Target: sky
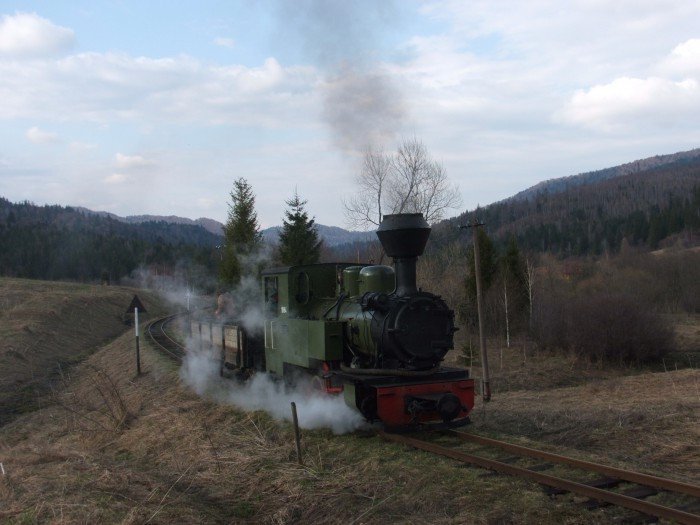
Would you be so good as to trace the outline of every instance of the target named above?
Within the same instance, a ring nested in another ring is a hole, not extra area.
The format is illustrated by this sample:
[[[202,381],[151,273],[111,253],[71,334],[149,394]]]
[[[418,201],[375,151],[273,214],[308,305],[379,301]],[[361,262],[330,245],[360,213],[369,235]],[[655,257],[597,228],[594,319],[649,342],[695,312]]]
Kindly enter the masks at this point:
[[[287,201],[297,192],[316,223],[345,227],[343,202],[357,192],[356,179],[367,146],[392,153],[403,140],[419,139],[460,190],[463,204],[449,216],[503,199],[544,180],[610,167],[643,158],[700,147],[700,0],[527,0],[241,0],[181,2],[122,0],[0,0],[0,196],[15,202],[85,207],[122,216],[148,214],[226,220],[234,180],[243,177],[253,187],[260,226],[281,225]]]

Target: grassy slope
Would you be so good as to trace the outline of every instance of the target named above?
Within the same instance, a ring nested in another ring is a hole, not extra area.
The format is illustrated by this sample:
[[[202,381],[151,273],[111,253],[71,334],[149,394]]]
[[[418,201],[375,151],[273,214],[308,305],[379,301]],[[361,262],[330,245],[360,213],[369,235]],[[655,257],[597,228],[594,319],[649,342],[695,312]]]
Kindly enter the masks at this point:
[[[523,362],[522,351],[505,352],[511,367],[519,365],[529,376],[537,379],[532,388],[498,392],[491,403],[479,403],[472,417],[472,428],[480,433],[497,433],[510,439],[520,439],[524,436],[538,442],[596,455],[604,461],[700,484],[700,370],[696,368],[674,369],[669,372],[650,372],[636,373],[632,370],[602,369],[564,358],[531,357],[529,363]],[[507,385],[506,374],[496,366],[494,371],[496,391],[500,376]],[[541,388],[548,382],[556,384],[554,388]],[[573,386],[558,386],[566,382]]]
[[[0,426],[19,413],[34,409],[50,386],[50,380],[58,375],[62,368],[81,361],[101,344],[118,336],[127,330],[124,313],[134,294],[138,292],[148,311],[158,310],[158,303],[150,293],[125,288],[0,278],[0,388],[0,405],[4,407],[0,417]]]
[[[329,431],[303,431],[305,467],[297,465],[292,429],[260,413],[250,413],[204,401],[179,384],[176,368],[144,345],[142,377],[133,376],[133,336],[126,334],[105,345],[65,375],[58,393],[44,402],[45,406],[0,428],[0,460],[8,474],[0,479],[0,518],[12,523],[377,523],[600,523],[612,515],[586,512],[565,501],[550,500],[537,485],[474,469],[362,435],[333,436]],[[675,469],[684,454],[698,454],[692,423],[700,413],[698,369],[603,379],[577,387],[499,392],[491,404],[476,407],[474,429],[524,439],[528,437],[581,449],[583,457],[612,456],[619,464],[632,467],[642,465],[653,471]],[[656,440],[668,445],[673,438],[678,455],[656,454],[654,461],[647,461]],[[512,371],[529,369],[513,355],[503,361]],[[607,451],[599,438],[612,432],[619,446]],[[690,467],[677,475],[682,479],[698,475]],[[636,443],[640,425],[651,437]],[[586,440],[568,440],[567,436],[589,435]],[[635,404],[639,392],[649,392]],[[562,368],[574,368],[571,363],[562,362]],[[595,398],[597,404],[581,411]]]

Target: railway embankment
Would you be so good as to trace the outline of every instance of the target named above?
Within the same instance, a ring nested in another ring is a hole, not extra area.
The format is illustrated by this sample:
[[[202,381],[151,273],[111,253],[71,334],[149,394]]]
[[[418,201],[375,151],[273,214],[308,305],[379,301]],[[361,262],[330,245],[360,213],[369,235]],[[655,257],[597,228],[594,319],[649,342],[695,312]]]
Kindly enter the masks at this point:
[[[0,279],[0,385],[0,426],[20,414],[31,411],[42,405],[44,396],[50,392],[56,380],[73,365],[82,361],[99,347],[127,331],[130,318],[123,314],[136,292],[154,314],[164,311],[161,303],[153,293],[128,288],[6,278]]]
[[[10,523],[435,523],[481,523],[546,524],[611,523],[626,512],[612,507],[588,511],[570,496],[551,497],[535,483],[462,465],[361,432],[337,436],[329,430],[302,430],[302,465],[297,461],[293,427],[262,412],[249,412],[196,395],[180,379],[177,366],[142,342],[142,375],[135,374],[133,332],[121,324],[116,337],[109,335],[82,347],[80,361],[67,368],[34,408],[0,427],[0,521]],[[528,388],[527,381],[513,382],[508,390],[496,389],[493,401],[487,405],[477,404],[469,430],[592,460],[698,482],[698,421],[700,417],[700,372],[697,368],[671,368],[666,373],[629,370],[589,371],[591,379],[563,387],[554,377],[547,388]],[[38,333],[51,333],[56,340],[75,341],[80,337],[68,323],[55,322],[45,313],[30,323],[19,316],[7,316],[22,330],[22,321]],[[127,307],[107,289],[93,290],[92,311],[104,300],[119,314]],[[503,374],[532,373],[514,354],[503,359]],[[572,367],[584,365],[563,360],[546,373],[568,378]],[[62,320],[68,310],[57,312]]]

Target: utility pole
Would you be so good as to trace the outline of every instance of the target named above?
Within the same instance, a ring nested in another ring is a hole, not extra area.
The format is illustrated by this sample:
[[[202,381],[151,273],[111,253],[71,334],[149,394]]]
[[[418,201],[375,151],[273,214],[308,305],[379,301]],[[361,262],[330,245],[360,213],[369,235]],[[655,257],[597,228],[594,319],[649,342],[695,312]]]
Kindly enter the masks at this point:
[[[475,273],[477,297],[477,307],[479,331],[480,354],[482,367],[482,395],[483,401],[487,402],[491,400],[490,382],[490,378],[486,345],[484,335],[483,320],[482,287],[480,264],[480,258],[478,236],[478,228],[486,224],[482,222],[474,221],[458,227],[461,229],[472,228],[475,265]]]

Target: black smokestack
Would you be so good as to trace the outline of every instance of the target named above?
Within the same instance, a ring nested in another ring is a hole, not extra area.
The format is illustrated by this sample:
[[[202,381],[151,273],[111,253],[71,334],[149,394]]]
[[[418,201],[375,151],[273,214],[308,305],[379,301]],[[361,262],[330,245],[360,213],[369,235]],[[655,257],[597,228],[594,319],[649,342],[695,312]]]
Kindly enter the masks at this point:
[[[417,292],[416,279],[416,264],[418,256],[422,255],[430,234],[431,229],[421,213],[385,215],[376,233],[387,255],[393,258],[396,270],[396,295],[403,296]]]

